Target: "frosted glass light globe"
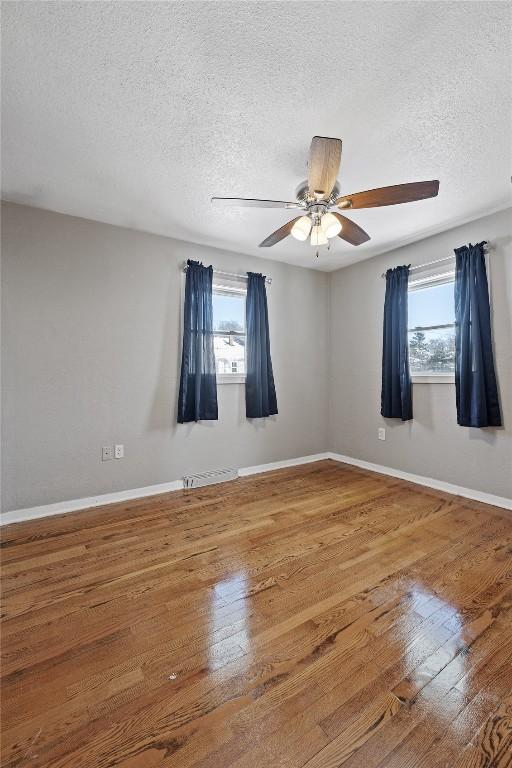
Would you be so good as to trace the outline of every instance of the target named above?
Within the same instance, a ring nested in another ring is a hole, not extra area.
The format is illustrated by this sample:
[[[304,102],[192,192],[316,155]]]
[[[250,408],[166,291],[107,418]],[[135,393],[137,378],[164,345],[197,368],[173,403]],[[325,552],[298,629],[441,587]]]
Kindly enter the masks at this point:
[[[321,227],[327,238],[331,238],[337,236],[342,229],[342,225],[340,221],[332,213],[328,212],[323,215],[321,221]]]
[[[324,232],[320,226],[316,225],[311,229],[311,245],[314,246],[325,245],[328,241],[326,236]]]
[[[301,217],[296,221],[291,230],[291,235],[296,239],[300,241],[306,241],[310,233],[312,225],[311,219],[306,215]]]

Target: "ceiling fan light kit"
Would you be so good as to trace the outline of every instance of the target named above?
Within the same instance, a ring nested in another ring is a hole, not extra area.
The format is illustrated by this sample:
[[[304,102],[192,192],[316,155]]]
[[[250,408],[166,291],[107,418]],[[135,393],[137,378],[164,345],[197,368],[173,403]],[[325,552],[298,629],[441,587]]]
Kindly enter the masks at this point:
[[[260,247],[271,247],[289,235],[300,241],[305,241],[310,237],[311,245],[316,248],[321,245],[327,245],[329,239],[337,236],[354,246],[367,242],[371,237],[354,222],[337,211],[353,209],[379,207],[421,200],[437,196],[440,182],[436,180],[409,183],[374,189],[349,195],[339,196],[340,188],[337,180],[341,159],[342,144],[341,139],[315,136],[311,143],[308,166],[308,179],[298,187],[295,202],[238,198],[212,197],[212,204],[220,206],[261,207],[266,208],[273,207],[302,209],[304,214],[286,223],[260,243]]]
[[[312,229],[312,222],[310,217],[306,215],[302,216],[296,221],[291,230],[291,235],[296,239],[300,241],[306,241]]]
[[[316,224],[312,227],[311,234],[311,245],[315,247],[328,244],[328,240],[321,226]]]
[[[332,238],[337,236],[341,232],[342,228],[342,224],[332,213],[328,212],[321,217],[321,226],[327,238]]]

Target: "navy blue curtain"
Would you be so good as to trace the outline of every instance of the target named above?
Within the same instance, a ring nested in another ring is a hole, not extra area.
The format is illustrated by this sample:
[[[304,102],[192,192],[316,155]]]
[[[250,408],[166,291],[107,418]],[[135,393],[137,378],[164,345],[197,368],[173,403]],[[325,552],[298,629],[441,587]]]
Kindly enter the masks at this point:
[[[217,420],[218,416],[213,327],[212,287],[213,268],[204,266],[198,262],[189,260],[186,276],[183,345],[177,423],[205,420]]]
[[[455,372],[457,421],[459,425],[473,427],[502,426],[491,340],[490,309],[484,250],[485,241],[476,245],[466,246],[456,249],[455,306],[456,333],[455,342]]]
[[[408,284],[409,266],[399,266],[386,272],[386,287],[384,311],[381,401],[381,415],[385,417],[399,418],[405,421],[413,418],[412,407],[412,389],[409,369],[408,350]]]
[[[278,413],[270,349],[270,343],[265,276],[249,272],[248,277],[246,308],[247,361],[246,366],[246,418],[257,418],[264,417]]]

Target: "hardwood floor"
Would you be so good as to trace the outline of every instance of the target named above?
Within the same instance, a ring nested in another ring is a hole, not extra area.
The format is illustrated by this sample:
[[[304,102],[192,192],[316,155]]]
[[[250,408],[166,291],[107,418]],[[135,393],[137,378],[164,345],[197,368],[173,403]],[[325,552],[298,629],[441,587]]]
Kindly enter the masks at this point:
[[[277,768],[504,768],[512,765],[512,514],[327,460],[198,490],[174,493],[6,527],[3,531],[2,683],[3,765],[86,768]]]

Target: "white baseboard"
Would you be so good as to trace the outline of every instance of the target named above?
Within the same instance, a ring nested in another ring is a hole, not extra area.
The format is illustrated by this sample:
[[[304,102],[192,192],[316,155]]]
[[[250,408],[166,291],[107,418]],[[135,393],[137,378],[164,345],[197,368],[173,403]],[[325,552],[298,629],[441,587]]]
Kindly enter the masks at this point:
[[[330,452],[316,454],[241,468],[238,473],[242,477],[270,471],[329,459],[359,467],[367,470],[387,475],[463,497],[512,510],[512,499],[501,497],[430,478],[417,475],[393,468]],[[70,500],[44,505],[10,511],[0,515],[0,526],[87,509],[183,489],[182,479],[169,482],[122,491],[97,495],[92,497]]]
[[[239,476],[246,476],[299,465],[315,462],[331,458],[331,454],[327,452],[322,453],[274,462],[242,468],[239,469]]]
[[[166,483],[158,484],[135,489],[96,495],[96,496],[64,501],[6,512],[0,515],[0,525],[2,526],[14,523],[67,513],[86,509],[135,499],[183,489],[183,481],[176,480]]]
[[[512,499],[491,494],[453,484],[435,479],[414,474],[390,467],[369,462],[351,457],[329,452],[326,457],[342,463],[346,463],[352,465],[374,472],[391,476],[448,493],[507,509],[512,511]]]
[[[51,516],[112,504],[183,489],[183,480],[176,480],[170,482],[122,491],[101,494],[91,497],[69,500],[38,506],[10,511],[0,514],[0,526]],[[313,455],[246,467],[239,469],[239,476],[246,476],[274,470],[313,462],[328,458],[327,452]]]

